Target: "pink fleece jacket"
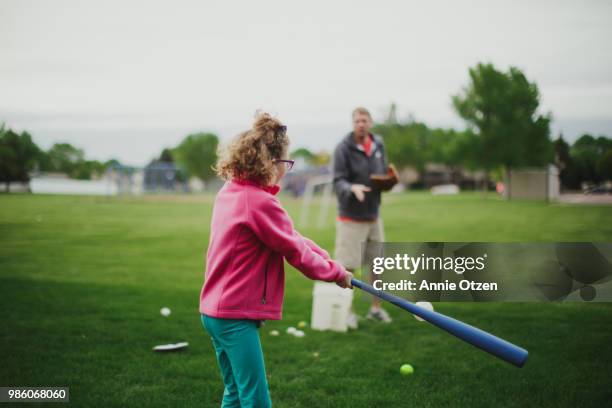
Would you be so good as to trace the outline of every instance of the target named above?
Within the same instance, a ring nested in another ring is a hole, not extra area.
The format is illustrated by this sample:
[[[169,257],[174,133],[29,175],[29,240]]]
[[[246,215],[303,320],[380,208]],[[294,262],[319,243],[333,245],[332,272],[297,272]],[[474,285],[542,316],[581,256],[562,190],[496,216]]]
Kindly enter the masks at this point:
[[[261,186],[252,181],[234,179],[223,186],[216,197],[212,214],[210,238],[206,262],[205,280],[200,296],[200,312],[212,317],[234,319],[277,320],[282,319],[282,305],[284,293],[284,259],[310,279],[337,282],[345,279],[347,271],[338,263],[330,259],[328,253],[296,231],[290,218],[275,195],[279,192],[279,186]]]

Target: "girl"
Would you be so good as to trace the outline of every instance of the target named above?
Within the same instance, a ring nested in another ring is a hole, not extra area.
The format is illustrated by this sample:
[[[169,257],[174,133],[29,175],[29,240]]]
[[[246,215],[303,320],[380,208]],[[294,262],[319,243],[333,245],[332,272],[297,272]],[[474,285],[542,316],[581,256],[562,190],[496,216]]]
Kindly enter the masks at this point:
[[[287,159],[289,142],[285,125],[265,112],[258,115],[251,129],[240,134],[217,163],[216,171],[226,182],[216,197],[212,214],[210,240],[207,254],[205,280],[200,297],[200,310],[202,322],[212,339],[225,387],[221,407],[267,407],[271,406],[262,350],[257,329],[263,320],[281,320],[284,285],[284,259],[310,279],[334,282],[344,288],[351,288],[351,274],[335,261],[331,260],[327,252],[296,231],[289,216],[275,196],[279,190],[278,183],[294,162]]]

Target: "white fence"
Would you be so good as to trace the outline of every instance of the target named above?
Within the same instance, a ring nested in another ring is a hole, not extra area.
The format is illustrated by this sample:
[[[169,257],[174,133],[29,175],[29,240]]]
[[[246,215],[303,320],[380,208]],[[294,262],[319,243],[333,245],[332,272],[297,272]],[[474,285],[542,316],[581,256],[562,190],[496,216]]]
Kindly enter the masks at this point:
[[[84,195],[116,195],[118,192],[117,185],[109,180],[79,180],[57,177],[35,177],[30,180],[29,187],[29,191],[35,194],[51,194]],[[28,183],[10,183],[9,192],[28,192]],[[4,185],[2,189],[4,192]]]

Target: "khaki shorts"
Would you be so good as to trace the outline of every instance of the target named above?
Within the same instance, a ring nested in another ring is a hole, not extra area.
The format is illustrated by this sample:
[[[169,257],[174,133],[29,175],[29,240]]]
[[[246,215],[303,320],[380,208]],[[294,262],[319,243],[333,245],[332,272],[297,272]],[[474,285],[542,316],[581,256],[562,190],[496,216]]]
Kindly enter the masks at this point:
[[[384,242],[384,233],[382,220],[379,216],[375,222],[368,222],[336,221],[336,228],[335,251],[334,258],[343,265],[346,269],[356,270],[361,266],[363,245],[366,241],[375,242]],[[367,260],[376,255],[372,253],[365,254]]]

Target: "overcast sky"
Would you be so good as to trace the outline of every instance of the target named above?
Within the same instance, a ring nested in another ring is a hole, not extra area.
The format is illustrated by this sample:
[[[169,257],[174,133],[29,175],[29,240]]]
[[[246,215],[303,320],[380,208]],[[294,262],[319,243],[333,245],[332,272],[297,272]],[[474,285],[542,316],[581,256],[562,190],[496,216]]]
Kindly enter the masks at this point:
[[[367,106],[379,120],[391,102],[397,103],[400,119],[411,115],[431,126],[465,126],[451,108],[450,97],[468,83],[468,68],[479,62],[491,62],[503,70],[514,64],[540,86],[543,112],[550,111],[554,115],[553,137],[560,131],[571,141],[584,132],[612,134],[612,2],[608,1],[357,1],[163,1],[48,1],[0,0],[0,121],[17,130],[28,130],[44,149],[64,140],[84,149],[88,158],[103,159],[115,157],[128,164],[141,165],[158,155],[162,148],[176,145],[188,132],[213,131],[226,141],[251,123],[254,111],[259,107],[279,116],[288,126],[293,147],[330,150],[350,128],[350,112],[355,105]]]

